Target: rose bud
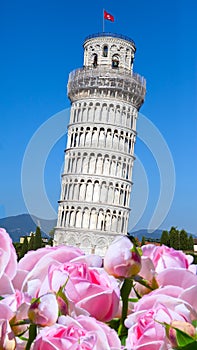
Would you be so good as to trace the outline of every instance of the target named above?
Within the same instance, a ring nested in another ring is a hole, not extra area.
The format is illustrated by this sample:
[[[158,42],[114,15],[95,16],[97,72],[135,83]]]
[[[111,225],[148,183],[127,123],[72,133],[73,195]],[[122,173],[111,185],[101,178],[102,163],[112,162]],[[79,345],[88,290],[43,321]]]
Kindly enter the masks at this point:
[[[58,305],[55,294],[51,293],[49,293],[40,297],[33,302],[30,307],[28,312],[28,316],[31,322],[37,325],[42,326],[50,326],[56,323],[58,316]]]
[[[196,332],[194,326],[188,322],[182,321],[172,321],[171,324],[171,326],[176,328],[182,331],[192,337],[194,337]],[[172,347],[176,347],[178,346],[176,333],[176,329],[172,328],[170,328],[168,333],[168,337],[171,343]]]
[[[133,243],[125,236],[119,237],[115,239],[109,247],[105,255],[104,260],[104,267],[107,272],[117,278],[129,278],[138,274],[141,268],[141,257],[139,252]]]

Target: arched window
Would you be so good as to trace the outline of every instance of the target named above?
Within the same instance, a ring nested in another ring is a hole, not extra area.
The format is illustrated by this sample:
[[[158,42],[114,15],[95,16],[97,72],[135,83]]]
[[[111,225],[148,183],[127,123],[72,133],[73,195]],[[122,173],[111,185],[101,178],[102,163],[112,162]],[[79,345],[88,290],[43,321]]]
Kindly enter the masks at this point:
[[[112,68],[118,68],[119,66],[119,56],[117,55],[113,55],[112,60]]]
[[[106,45],[104,45],[103,50],[103,57],[107,57],[108,55],[108,46]]]
[[[93,56],[93,64],[94,68],[96,68],[98,63],[98,56],[99,55],[95,54]]]

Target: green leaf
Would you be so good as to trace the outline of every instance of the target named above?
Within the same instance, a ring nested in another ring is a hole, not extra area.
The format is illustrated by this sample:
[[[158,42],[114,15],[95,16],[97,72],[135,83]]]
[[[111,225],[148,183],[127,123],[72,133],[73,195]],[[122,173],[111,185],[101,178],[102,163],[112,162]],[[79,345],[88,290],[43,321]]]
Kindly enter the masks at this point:
[[[120,319],[118,318],[114,319],[112,319],[108,324],[110,327],[111,328],[117,331],[118,331],[118,330],[120,323]]]
[[[192,324],[196,329],[197,327],[197,320],[193,320],[192,323]]]
[[[183,347],[193,342],[194,342],[194,338],[189,335],[181,330],[175,327],[171,327],[174,328],[176,330],[176,334],[178,347]],[[196,344],[197,346],[197,343]]]
[[[137,298],[128,298],[128,302],[138,302],[139,299]]]
[[[196,350],[197,348],[197,342],[195,341],[193,341],[193,342],[185,346],[179,347],[178,346],[177,350]]]

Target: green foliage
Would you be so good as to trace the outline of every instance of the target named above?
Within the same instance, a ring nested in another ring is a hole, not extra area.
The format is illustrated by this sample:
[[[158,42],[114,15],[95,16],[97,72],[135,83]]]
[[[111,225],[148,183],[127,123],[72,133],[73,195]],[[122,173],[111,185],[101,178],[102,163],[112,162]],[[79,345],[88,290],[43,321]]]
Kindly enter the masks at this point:
[[[179,250],[179,232],[175,227],[171,227],[169,234],[169,237],[170,247],[172,247],[177,250]]]
[[[182,229],[180,232],[180,249],[183,250],[187,250],[188,248],[188,235],[186,231]]]
[[[188,239],[188,250],[194,251],[194,240],[191,234]]]
[[[14,242],[13,244],[16,251],[17,256],[17,260],[21,259],[20,258],[22,246],[22,244],[18,242]]]
[[[32,232],[31,237],[29,241],[28,250],[34,250],[34,235]]]
[[[161,246],[163,243],[163,245],[170,246],[169,234],[167,230],[164,230],[162,233],[160,241]]]
[[[141,246],[145,245],[145,236],[142,237]]]
[[[21,259],[28,251],[28,239],[26,235],[22,244],[20,256]]]
[[[35,250],[42,247],[43,246],[42,244],[42,240],[41,231],[39,226],[37,226],[34,239],[33,248]]]

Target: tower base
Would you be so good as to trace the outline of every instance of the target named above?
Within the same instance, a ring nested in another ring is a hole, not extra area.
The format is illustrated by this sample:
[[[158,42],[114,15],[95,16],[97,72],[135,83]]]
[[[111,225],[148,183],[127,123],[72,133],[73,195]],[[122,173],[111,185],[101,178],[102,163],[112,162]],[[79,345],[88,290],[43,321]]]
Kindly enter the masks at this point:
[[[61,228],[57,228],[55,229],[54,240],[54,246],[63,245],[70,245],[75,246],[81,249],[86,254],[95,254],[104,257],[109,245],[111,245],[115,238],[124,236],[120,234],[97,232],[89,230],[85,231],[81,230],[76,231],[75,229],[69,229],[68,231]]]

